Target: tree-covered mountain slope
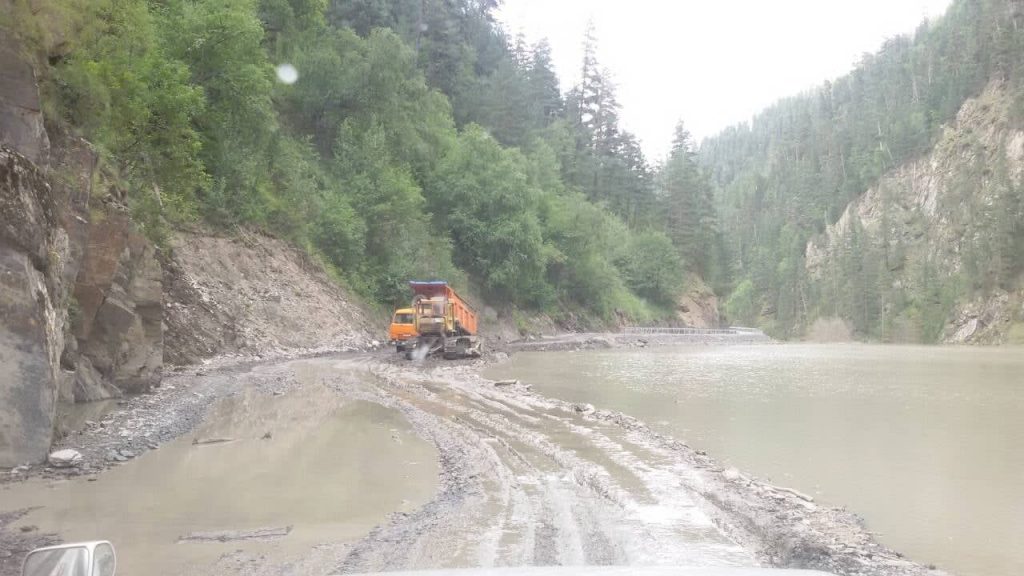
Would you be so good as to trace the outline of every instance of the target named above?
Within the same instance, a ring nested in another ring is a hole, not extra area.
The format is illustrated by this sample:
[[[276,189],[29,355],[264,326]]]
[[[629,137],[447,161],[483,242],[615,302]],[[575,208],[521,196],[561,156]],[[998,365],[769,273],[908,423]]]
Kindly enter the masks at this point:
[[[991,341],[1006,337],[1020,320],[1019,274],[1024,256],[1024,237],[1019,230],[1024,220],[1020,192],[1024,186],[1024,129],[1008,120],[1012,99],[1005,84],[994,82],[978,97],[966,101],[955,119],[947,125],[931,153],[896,168],[847,206],[840,218],[807,244],[805,264],[811,292],[820,295],[819,315],[845,318],[851,325],[888,341]]]
[[[949,335],[947,323],[969,321],[991,298],[1020,289],[1024,261],[1024,190],[1019,179],[1020,163],[1013,142],[1024,123],[1024,2],[1013,0],[954,0],[944,17],[921,25],[913,37],[890,38],[878,53],[865,56],[850,74],[770,107],[747,124],[734,127],[701,143],[699,158],[716,187],[716,204],[733,260],[734,285],[725,307],[733,322],[757,322],[783,338],[803,336],[818,319],[840,317],[859,339],[935,341]],[[1009,326],[1015,320],[999,313]]]
[[[365,298],[388,305],[406,302],[408,278],[443,277],[496,307],[548,313],[572,327],[672,317],[689,279],[713,274],[716,234],[708,182],[698,178],[691,141],[680,139],[673,170],[659,170],[646,160],[635,137],[620,127],[614,83],[597,60],[593,34],[588,36],[581,84],[563,95],[545,41],[532,46],[508,36],[493,17],[497,2],[490,0],[11,0],[0,25],[16,34],[34,60],[48,124],[92,141],[135,220],[159,244],[172,228],[200,221],[217,231],[252,227],[286,239],[318,258]],[[274,73],[283,64],[298,75]]]

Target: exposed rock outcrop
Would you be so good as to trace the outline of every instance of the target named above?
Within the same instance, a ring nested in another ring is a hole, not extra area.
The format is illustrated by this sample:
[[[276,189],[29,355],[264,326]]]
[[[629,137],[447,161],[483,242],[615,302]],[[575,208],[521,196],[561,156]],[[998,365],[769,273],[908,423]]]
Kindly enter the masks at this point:
[[[115,176],[100,169],[99,154],[89,143],[68,133],[62,126],[44,125],[35,73],[13,34],[0,29],[0,468],[44,460],[55,436],[63,432],[57,402],[89,402],[147,390],[159,384],[165,357],[174,364],[187,364],[222,353],[264,355],[314,349],[358,349],[381,337],[345,292],[316,263],[283,241],[255,235],[228,238],[182,233],[175,238],[172,252],[161,252],[134,226]],[[9,12],[10,0],[0,0],[0,11]],[[165,309],[165,294],[172,304]]]
[[[711,289],[701,280],[696,277],[688,283],[692,286],[680,298],[677,305],[676,316],[687,326],[699,328],[718,328],[721,322],[717,297]]]
[[[141,391],[159,382],[162,365],[162,271],[153,245],[136,231],[126,213],[114,203],[91,204],[93,183],[97,178],[98,155],[89,144],[58,129],[45,130],[34,69],[12,33],[0,32],[0,321],[0,467],[44,459],[55,432],[59,429],[57,400],[82,402],[120,396],[123,391]],[[0,0],[0,7],[9,12],[10,2]]]
[[[955,344],[996,344],[1007,341],[1017,344],[1022,343],[1014,340],[1014,332],[1024,330],[1024,291],[1009,292],[1002,290],[997,290],[992,293],[977,297],[956,305],[952,318],[943,331],[943,342]]]
[[[120,397],[122,396],[122,392],[102,376],[93,366],[89,358],[84,356],[79,358],[74,372],[71,377],[71,385],[70,394],[66,401],[81,403]]]
[[[6,148],[0,150],[0,380],[0,468],[44,459],[59,426],[57,401],[88,402],[146,390],[159,384],[165,356],[172,362],[185,365],[222,353],[272,355],[311,349],[361,349],[380,336],[351,298],[314,262],[281,240],[249,234],[234,239],[179,232],[170,254],[162,254],[137,231],[128,215],[113,202],[90,201],[91,181],[104,179],[94,173],[97,159],[86,142],[59,135],[53,153],[54,173],[46,174],[23,156]]]
[[[7,148],[0,148],[0,318],[0,467],[43,459],[57,427],[57,400],[84,402],[120,396],[122,392],[140,392],[158,383],[162,372],[163,308],[162,271],[153,245],[134,230],[129,217],[114,210],[96,210],[94,223],[88,222],[88,189],[80,182],[90,182],[94,158],[81,141],[56,156],[70,172],[70,181],[47,175],[24,156]]]
[[[67,236],[57,224],[56,208],[50,195],[50,187],[43,173],[25,157],[0,145],[0,316],[3,320],[0,324],[0,467],[11,467],[24,462],[42,459],[47,454],[55,424],[61,353],[64,347],[64,320],[62,266],[68,252]]]
[[[153,245],[135,231],[127,215],[113,213],[90,225],[86,249],[74,293],[78,306],[78,317],[73,329],[81,353],[104,378],[126,393],[144,391],[159,383],[162,368],[163,338],[162,320],[163,306],[162,273]]]
[[[889,172],[878,184],[850,203],[837,222],[806,246],[806,269],[812,280],[826,284],[856,234],[876,247],[891,246],[886,273],[896,291],[921,293],[938,284],[954,285],[957,277],[970,283],[985,274],[991,275],[996,242],[995,223],[1003,216],[1007,187],[1024,187],[1024,133],[1012,119],[1013,96],[1002,82],[992,82],[982,94],[964,103],[954,122],[943,128],[943,133],[930,153]],[[1021,299],[997,287],[988,287],[969,297],[964,295],[949,305],[946,326],[939,338],[950,343],[999,343],[1013,324],[1024,319],[1013,305]],[[897,341],[919,341],[922,336],[913,316],[892,318],[890,339]],[[920,270],[927,266],[927,278]]]

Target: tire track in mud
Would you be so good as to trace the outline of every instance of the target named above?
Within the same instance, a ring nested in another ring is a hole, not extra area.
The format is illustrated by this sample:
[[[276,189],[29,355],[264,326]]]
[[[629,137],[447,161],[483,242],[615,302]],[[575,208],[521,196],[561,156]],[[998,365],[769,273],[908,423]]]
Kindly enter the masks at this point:
[[[441,465],[438,495],[429,504],[410,514],[397,514],[356,544],[334,572],[345,573],[411,569],[539,565],[671,564],[676,565],[755,565],[750,554],[721,534],[676,483],[665,480],[673,471],[643,462],[646,454],[633,452],[624,440],[608,437],[613,428],[589,423],[571,408],[494,389],[479,379],[449,368],[440,373],[365,359],[334,361],[325,382],[346,395],[369,400],[401,411],[419,435],[437,446]]]
[[[237,551],[188,574],[246,574],[252,576],[320,576],[324,574],[434,568],[576,564],[663,565],[752,565],[818,569],[842,575],[887,576],[938,576],[942,573],[905,559],[875,541],[856,516],[844,510],[819,505],[808,497],[722,467],[710,457],[655,431],[628,415],[540,396],[522,385],[500,386],[477,375],[482,363],[422,365],[388,361],[383,355],[360,355],[196,369],[195,374],[179,374],[153,397],[140,397],[110,417],[110,426],[85,432],[75,440],[86,456],[99,463],[110,446],[130,446],[155,438],[166,441],[193,430],[214,400],[250,390],[267,395],[289,394],[306,386],[324,384],[346,399],[369,401],[399,411],[417,435],[437,448],[439,460],[438,493],[425,505],[411,512],[396,512],[362,539],[323,542],[299,557]],[[118,432],[135,430],[126,439]]]

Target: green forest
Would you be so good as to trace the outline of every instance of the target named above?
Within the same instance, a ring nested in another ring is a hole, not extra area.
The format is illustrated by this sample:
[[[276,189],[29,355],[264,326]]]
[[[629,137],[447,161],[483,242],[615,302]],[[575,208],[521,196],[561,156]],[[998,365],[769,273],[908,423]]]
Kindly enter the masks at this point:
[[[490,304],[549,313],[561,323],[580,327],[620,319],[647,321],[668,316],[687,282],[702,276],[726,286],[724,244],[716,227],[710,181],[697,164],[695,143],[680,125],[671,158],[658,170],[646,160],[635,137],[620,127],[614,82],[597,60],[595,34],[588,32],[580,85],[563,95],[546,42],[531,45],[509,37],[494,20],[495,0],[67,0],[49,3],[16,2],[15,27],[29,46],[57,45],[40,78],[47,121],[89,139],[126,192],[134,218],[160,243],[173,227],[198,223],[226,232],[245,226],[288,239],[324,263],[343,282],[371,301],[391,305],[407,301],[407,279],[441,277],[481,295]],[[279,82],[274,69],[287,63],[299,73],[295,83]]]
[[[732,256],[735,284],[725,308],[733,321],[759,323],[778,337],[799,337],[816,317],[835,316],[847,320],[861,339],[889,340],[897,322],[913,323],[918,340],[936,341],[955,301],[998,288],[1014,289],[1024,271],[1024,191],[1010,182],[1000,158],[955,168],[964,174],[956,184],[961,205],[949,207],[951,223],[967,241],[963,268],[956,274],[939,273],[942,263],[924,257],[910,258],[892,231],[911,226],[884,220],[895,216],[891,206],[883,206],[884,237],[871,242],[856,228],[844,238],[844,254],[832,269],[829,283],[809,279],[804,259],[807,243],[837,221],[848,203],[879,182],[881,175],[929,153],[964,102],[995,82],[1013,97],[1007,120],[1012,126],[1024,126],[1024,58],[1024,5],[1009,0],[954,0],[944,17],[922,24],[912,37],[891,37],[877,53],[865,55],[851,73],[803,94],[781,100],[745,124],[733,127],[700,144],[700,165],[709,172],[716,194],[716,206],[723,228],[729,230],[728,253]],[[977,206],[983,191],[996,188],[994,205]],[[992,155],[977,140],[960,144],[977,147],[976,160]]]
[[[800,337],[818,317],[843,317],[859,338],[888,340],[897,322],[912,323],[920,340],[936,341],[955,301],[995,287],[1013,289],[1024,270],[1024,192],[984,164],[962,178],[963,196],[976,195],[981,184],[1005,188],[984,223],[960,222],[979,229],[959,274],[943,274],[938,263],[914,256],[895,237],[875,241],[854,230],[826,285],[808,276],[806,246],[838,220],[847,205],[899,166],[929,153],[964,102],[995,80],[1015,95],[1009,122],[1024,124],[1024,60],[1024,8],[1010,0],[955,0],[944,17],[923,23],[912,36],[892,38],[843,77],[778,102],[747,122],[697,144],[680,121],[668,157],[654,164],[620,123],[614,78],[597,59],[597,33],[587,30],[579,84],[563,93],[548,44],[510,37],[494,19],[499,0],[67,0],[39,3],[17,0],[12,17],[23,42],[49,55],[40,78],[47,122],[92,141],[127,197],[136,221],[163,246],[171,229],[198,223],[216,230],[257,229],[297,244],[368,301],[390,306],[406,301],[408,278],[444,278],[495,306],[547,313],[567,328],[671,318],[680,295],[695,282],[706,282],[723,301],[726,321],[761,326],[778,338]],[[295,67],[298,81],[281,82],[274,70],[283,65]]]

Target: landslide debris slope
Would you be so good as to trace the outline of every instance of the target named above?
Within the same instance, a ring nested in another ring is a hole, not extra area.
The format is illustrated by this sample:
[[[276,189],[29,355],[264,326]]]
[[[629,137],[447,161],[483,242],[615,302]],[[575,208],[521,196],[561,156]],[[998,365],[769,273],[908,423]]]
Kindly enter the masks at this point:
[[[173,237],[170,257],[165,260],[163,282],[167,302],[164,308],[165,338],[164,360],[171,365],[188,365],[216,355],[234,354],[251,357],[281,356],[286,354],[364,349],[383,336],[382,328],[369,320],[366,312],[349,293],[328,277],[321,266],[284,241],[250,232],[228,237],[192,232],[179,232]]]

